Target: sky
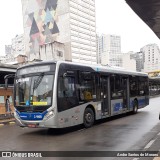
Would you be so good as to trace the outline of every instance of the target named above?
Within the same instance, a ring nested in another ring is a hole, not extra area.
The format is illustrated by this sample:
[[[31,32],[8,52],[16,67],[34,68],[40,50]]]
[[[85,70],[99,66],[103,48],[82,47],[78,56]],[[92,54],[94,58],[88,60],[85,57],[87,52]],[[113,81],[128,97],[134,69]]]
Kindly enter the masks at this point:
[[[11,44],[11,40],[18,34],[22,34],[24,33],[23,28],[23,24],[22,9],[21,0],[8,0],[10,1],[3,0],[2,2],[1,0],[0,11],[0,19],[1,23],[0,28],[0,56],[3,56],[5,52],[5,45],[9,45]]]
[[[137,52],[144,46],[151,43],[156,43],[159,47],[160,45],[160,41],[150,28],[138,17],[126,3],[125,0],[95,0],[96,2],[96,31],[100,34],[113,34],[121,36],[121,51],[124,53],[131,51],[133,51]],[[5,45],[7,45],[11,44],[11,40],[18,34],[23,34],[23,22],[22,9],[21,0],[13,0],[7,1],[3,0],[1,3],[0,8],[0,18],[1,22],[0,33],[0,56],[4,55],[5,49]]]
[[[121,49],[122,53],[126,53],[130,51],[134,51],[137,52],[141,50],[139,49],[143,47],[146,45],[152,43],[156,43],[159,47],[160,45],[160,41],[159,39],[149,27],[140,19],[125,1],[126,0],[96,0],[96,16],[97,32],[101,34],[101,33],[108,34],[115,34],[121,36]]]

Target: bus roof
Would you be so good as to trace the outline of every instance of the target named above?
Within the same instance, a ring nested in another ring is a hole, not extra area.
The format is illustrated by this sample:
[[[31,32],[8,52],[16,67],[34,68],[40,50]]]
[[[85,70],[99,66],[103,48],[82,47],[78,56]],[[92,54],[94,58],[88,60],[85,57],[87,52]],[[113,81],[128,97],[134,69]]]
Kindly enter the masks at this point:
[[[97,65],[99,64],[96,65],[90,64],[89,65],[85,64],[72,62],[66,61],[57,61],[51,60],[49,61],[45,61],[37,62],[30,64],[28,64],[24,66],[19,67],[18,69],[19,69],[32,66],[38,65],[42,65],[51,63],[55,63],[56,64],[57,62],[57,65],[64,64],[68,64],[82,66],[90,67],[96,72],[100,72],[113,73],[117,73],[129,75],[142,76],[146,76],[147,78],[148,74],[143,72],[139,72],[123,69],[125,68],[122,68],[118,67],[120,68],[108,66]]]

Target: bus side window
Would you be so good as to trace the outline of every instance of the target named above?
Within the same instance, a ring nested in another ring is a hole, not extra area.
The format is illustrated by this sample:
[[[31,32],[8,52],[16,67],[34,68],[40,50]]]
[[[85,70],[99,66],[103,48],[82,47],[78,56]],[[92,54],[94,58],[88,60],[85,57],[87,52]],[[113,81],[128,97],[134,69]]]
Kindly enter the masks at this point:
[[[147,79],[143,77],[139,77],[139,95],[146,95],[147,93],[147,89],[146,91],[147,86],[147,82],[146,84]]]
[[[63,93],[64,85],[63,81],[63,77],[59,77],[58,86],[58,97],[60,98],[64,97]]]
[[[122,83],[121,80],[122,82],[121,77],[121,76],[117,74],[118,75],[114,74],[116,75],[111,75],[110,80],[111,86],[110,90],[111,88],[111,98],[114,99],[122,98],[123,94],[123,91],[124,89],[121,83]]]
[[[73,77],[65,77],[64,80],[64,86],[65,88],[64,93],[65,97],[71,97],[75,96],[75,78]]]
[[[61,77],[60,77],[59,81],[58,90],[58,96],[61,97],[71,97],[75,96],[75,81],[74,77],[63,77],[65,78]]]
[[[75,78],[74,76],[70,76],[62,77],[64,76],[59,76],[58,83],[58,110],[59,112],[75,107],[78,103],[77,95],[76,94],[76,89]]]
[[[89,101],[95,99],[96,99],[96,92],[94,82],[94,77],[92,73],[90,72],[81,72],[80,75],[80,84],[79,88],[80,96],[79,94],[80,100]]]
[[[130,76],[129,80],[130,84],[130,96],[136,96],[138,92],[138,77],[134,76]]]

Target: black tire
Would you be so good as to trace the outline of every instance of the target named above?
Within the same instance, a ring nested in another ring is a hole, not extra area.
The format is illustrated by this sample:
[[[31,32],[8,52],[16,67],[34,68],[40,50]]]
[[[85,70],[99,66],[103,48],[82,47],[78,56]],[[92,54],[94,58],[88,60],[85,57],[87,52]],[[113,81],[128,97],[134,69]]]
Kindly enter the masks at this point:
[[[133,113],[134,114],[136,114],[138,111],[138,104],[137,100],[134,100]]]
[[[93,110],[90,108],[86,108],[84,112],[83,123],[86,129],[87,128],[91,128],[89,127],[93,126],[95,120],[95,116]]]

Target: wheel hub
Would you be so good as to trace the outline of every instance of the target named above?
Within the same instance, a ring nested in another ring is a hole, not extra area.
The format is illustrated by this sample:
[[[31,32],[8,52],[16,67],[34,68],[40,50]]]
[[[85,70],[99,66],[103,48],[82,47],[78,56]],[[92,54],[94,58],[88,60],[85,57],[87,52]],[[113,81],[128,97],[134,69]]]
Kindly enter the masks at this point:
[[[87,113],[85,117],[86,118],[86,122],[91,122],[92,120],[92,115],[89,113]]]

